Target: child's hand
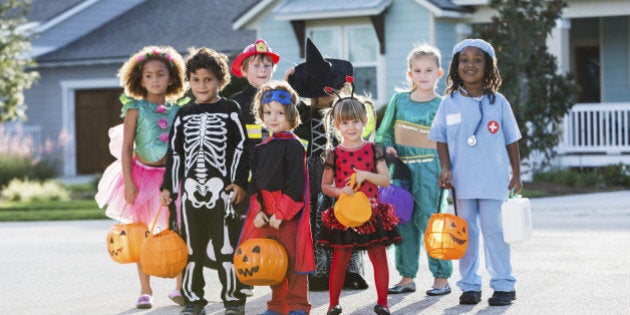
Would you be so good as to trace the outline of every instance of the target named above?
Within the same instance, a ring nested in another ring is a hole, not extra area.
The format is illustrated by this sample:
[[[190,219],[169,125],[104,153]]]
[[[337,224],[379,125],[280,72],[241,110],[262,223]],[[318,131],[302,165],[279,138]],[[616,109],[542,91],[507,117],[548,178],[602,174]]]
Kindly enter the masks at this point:
[[[522,190],[523,186],[520,176],[513,176],[510,181],[508,188],[508,190],[510,190],[514,189],[515,193],[520,194],[521,190]]]
[[[128,204],[133,205],[135,201],[135,199],[138,193],[137,187],[136,187],[135,183],[131,182],[129,183],[125,183],[125,199]]]
[[[344,193],[350,196],[353,196],[354,194],[354,189],[353,191],[352,187],[346,185],[342,188],[340,188],[339,196],[340,196]]]
[[[388,153],[396,157],[398,157],[397,154],[397,152],[395,148],[390,146],[386,148],[386,153]]]
[[[162,205],[167,206],[172,202],[172,199],[170,197],[171,194],[170,193],[167,189],[162,190],[162,191],[160,200]]]
[[[269,219],[269,225],[274,228],[279,229],[282,222],[282,220],[276,218],[275,214],[273,214]]]
[[[267,215],[262,211],[260,211],[257,215],[254,220],[254,225],[257,229],[258,228],[265,226],[269,221],[269,219]]]
[[[451,179],[452,175],[450,170],[446,169],[442,169],[441,173],[440,174],[438,183],[440,188],[445,189],[447,189],[452,188]]]
[[[358,170],[355,168],[353,168],[353,171],[356,173],[355,178],[355,185],[358,187],[360,187],[364,181],[365,181],[372,172],[367,171],[363,170]],[[350,179],[349,177],[347,180],[347,183],[349,183]]]
[[[225,188],[226,191],[232,191],[231,198],[230,200],[232,204],[238,204],[245,198],[246,194],[244,190],[239,186],[233,183],[232,183]]]
[[[284,80],[287,81],[288,81],[289,76],[294,74],[295,72],[295,68],[293,67],[289,67],[285,72],[284,76]]]

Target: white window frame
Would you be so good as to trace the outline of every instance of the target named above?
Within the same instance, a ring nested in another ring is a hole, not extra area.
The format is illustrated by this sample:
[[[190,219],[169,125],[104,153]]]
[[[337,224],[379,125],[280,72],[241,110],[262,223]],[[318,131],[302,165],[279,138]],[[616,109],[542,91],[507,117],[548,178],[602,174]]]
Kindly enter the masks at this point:
[[[314,31],[325,31],[329,30],[338,34],[339,43],[337,43],[338,47],[338,55],[327,55],[331,52],[323,51],[322,52],[325,56],[347,60],[349,60],[349,53],[350,49],[348,40],[350,31],[353,30],[363,28],[368,28],[374,31],[373,26],[368,23],[350,23],[346,24],[341,24],[333,25],[308,27],[306,30],[307,37]],[[384,56],[380,54],[380,45],[375,33],[373,38],[376,40],[375,51],[376,60],[369,62],[352,62],[353,67],[376,67],[376,91],[378,98],[376,98],[372,94],[372,99],[377,105],[383,102],[386,98],[386,90]]]

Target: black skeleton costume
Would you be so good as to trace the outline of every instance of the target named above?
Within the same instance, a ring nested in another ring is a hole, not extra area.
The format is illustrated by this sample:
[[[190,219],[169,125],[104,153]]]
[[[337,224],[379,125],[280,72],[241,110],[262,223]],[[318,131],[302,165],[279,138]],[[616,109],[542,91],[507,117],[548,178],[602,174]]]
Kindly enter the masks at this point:
[[[187,244],[189,252],[188,263],[184,271],[183,286],[182,293],[189,303],[208,304],[204,297],[204,287],[203,266],[217,269],[222,286],[221,297],[225,307],[245,305],[246,296],[239,291],[244,287],[236,278],[233,266],[233,257],[240,231],[239,217],[230,202],[231,192],[224,189],[233,182],[246,191],[248,171],[247,157],[243,150],[246,144],[247,136],[243,116],[236,102],[222,98],[218,101],[210,104],[190,103],[181,108],[174,120],[169,140],[168,160],[162,188],[170,191],[174,201],[181,192],[182,227],[180,232]]]

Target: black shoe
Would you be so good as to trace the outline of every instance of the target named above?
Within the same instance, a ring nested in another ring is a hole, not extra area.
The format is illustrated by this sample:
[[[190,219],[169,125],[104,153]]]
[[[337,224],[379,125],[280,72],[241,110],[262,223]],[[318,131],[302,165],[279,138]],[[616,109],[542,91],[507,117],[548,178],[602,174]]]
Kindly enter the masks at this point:
[[[414,282],[413,281],[405,285],[396,285],[388,289],[388,294],[394,294],[409,293],[414,292],[416,291],[416,287]]]
[[[492,297],[488,299],[488,302],[490,306],[502,306],[509,305],[513,302],[512,301],[516,299],[515,291],[494,291]]]
[[[338,315],[342,313],[342,307],[341,309],[340,305],[335,305],[334,307],[329,310],[328,309],[327,315]]]
[[[360,275],[356,273],[352,273],[348,272],[347,271],[344,283],[343,289],[354,290],[360,290],[367,289],[368,285],[365,279]]]
[[[245,307],[243,306],[233,306],[225,308],[225,312],[224,315],[245,315]]]
[[[467,291],[463,292],[459,299],[461,305],[462,304],[466,304],[473,305],[479,303],[481,300],[481,291]]]
[[[377,304],[374,306],[374,310],[375,314],[384,315],[390,315],[390,311],[385,307],[379,304]]]
[[[309,290],[312,291],[328,291],[329,287],[329,278],[326,276],[319,276],[309,275],[308,280],[309,286]]]
[[[205,306],[202,305],[198,303],[188,303],[180,313],[180,315],[204,315],[206,314],[205,310]]]

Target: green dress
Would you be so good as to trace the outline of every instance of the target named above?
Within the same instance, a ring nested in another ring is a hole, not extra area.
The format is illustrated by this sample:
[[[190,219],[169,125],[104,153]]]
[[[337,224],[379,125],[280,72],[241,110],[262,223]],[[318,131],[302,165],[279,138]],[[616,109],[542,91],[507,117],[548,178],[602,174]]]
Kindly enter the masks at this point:
[[[419,267],[420,248],[423,244],[423,235],[426,229],[429,218],[437,210],[439,193],[438,178],[441,170],[436,148],[420,147],[397,143],[395,133],[396,128],[410,130],[423,136],[414,138],[428,139],[428,133],[433,119],[441,101],[441,96],[426,102],[416,102],[410,99],[410,92],[402,92],[394,95],[389,103],[376,135],[375,142],[395,148],[399,158],[410,168],[412,175],[411,182],[408,188],[414,197],[414,209],[411,220],[407,223],[398,226],[399,232],[403,238],[402,242],[395,244],[395,265],[400,275],[409,278],[415,278]],[[452,261],[439,260],[427,256],[430,270],[435,278],[449,278],[452,273]]]

